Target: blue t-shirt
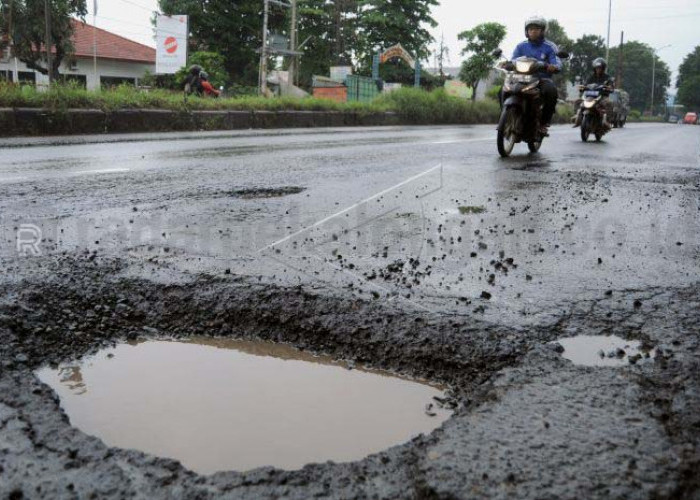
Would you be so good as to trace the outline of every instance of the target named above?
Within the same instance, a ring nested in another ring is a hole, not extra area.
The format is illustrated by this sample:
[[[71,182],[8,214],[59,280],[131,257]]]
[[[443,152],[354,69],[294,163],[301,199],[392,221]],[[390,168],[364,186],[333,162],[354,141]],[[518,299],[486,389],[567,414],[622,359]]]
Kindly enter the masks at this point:
[[[528,40],[524,41],[517,45],[513,53],[512,60],[516,59],[523,56],[533,58],[555,66],[561,71],[562,65],[561,60],[557,57],[558,47],[550,41],[543,38],[536,42],[532,42]],[[537,74],[541,78],[551,78],[551,74],[546,72],[541,72]]]

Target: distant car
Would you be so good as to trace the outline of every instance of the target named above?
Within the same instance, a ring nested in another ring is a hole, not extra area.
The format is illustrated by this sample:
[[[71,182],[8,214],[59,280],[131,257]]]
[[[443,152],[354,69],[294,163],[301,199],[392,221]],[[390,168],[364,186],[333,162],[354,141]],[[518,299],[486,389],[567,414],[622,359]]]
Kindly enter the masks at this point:
[[[676,115],[670,115],[668,121],[670,123],[674,123],[674,124],[679,122],[680,118]]]
[[[609,98],[612,104],[613,111],[611,120],[610,120],[614,127],[619,128],[624,127],[629,111],[629,94],[623,90],[615,90],[610,94]]]
[[[698,123],[698,114],[694,112],[687,112],[683,119],[683,123],[686,124],[693,124],[693,125]]]

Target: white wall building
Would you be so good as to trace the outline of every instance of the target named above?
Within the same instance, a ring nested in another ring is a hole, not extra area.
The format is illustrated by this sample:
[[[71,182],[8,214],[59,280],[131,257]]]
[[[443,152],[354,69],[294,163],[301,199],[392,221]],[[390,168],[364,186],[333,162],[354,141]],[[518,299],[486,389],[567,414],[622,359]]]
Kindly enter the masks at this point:
[[[63,79],[76,81],[92,91],[102,86],[116,85],[126,82],[137,85],[147,71],[155,74],[155,63],[156,53],[155,49],[85,23],[73,20],[74,30],[73,40],[75,52],[71,59],[64,59],[59,72]],[[10,56],[8,48],[0,57],[0,79],[44,85],[48,84],[48,76],[27,68],[24,63]]]

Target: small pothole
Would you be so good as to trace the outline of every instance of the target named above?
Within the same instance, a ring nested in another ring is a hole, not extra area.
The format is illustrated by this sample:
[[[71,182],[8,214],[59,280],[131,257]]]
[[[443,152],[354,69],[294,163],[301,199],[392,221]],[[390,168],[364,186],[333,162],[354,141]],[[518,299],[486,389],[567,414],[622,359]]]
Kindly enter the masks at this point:
[[[600,336],[581,335],[577,336],[559,339],[555,342],[563,347],[562,356],[578,365],[593,366],[616,367],[639,363],[651,359],[654,353],[654,349],[644,349],[640,341],[636,340],[627,340],[617,336]]]
[[[204,474],[224,470],[247,470],[264,465],[293,470],[312,462],[357,460],[435,429],[453,413],[441,388],[397,377],[384,372],[352,369],[330,358],[313,356],[284,345],[205,337],[182,341],[159,340],[119,345],[73,363],[38,370],[37,376],[56,391],[72,425],[112,446],[136,449],[159,456],[177,459],[190,469]]]
[[[306,188],[297,186],[282,186],[284,187],[272,188],[248,188],[229,191],[230,196],[239,197],[244,199],[267,198],[282,197],[301,193],[306,190]]]

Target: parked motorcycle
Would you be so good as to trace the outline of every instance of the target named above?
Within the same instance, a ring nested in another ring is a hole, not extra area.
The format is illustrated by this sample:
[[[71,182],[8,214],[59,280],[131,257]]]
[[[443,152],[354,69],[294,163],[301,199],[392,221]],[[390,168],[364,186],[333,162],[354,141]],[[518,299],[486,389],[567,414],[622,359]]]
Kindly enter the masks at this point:
[[[611,128],[604,126],[604,119],[606,112],[604,100],[611,94],[612,88],[607,86],[595,84],[585,85],[579,87],[582,93],[582,101],[578,111],[580,115],[577,119],[577,123],[580,123],[581,133],[581,141],[586,142],[592,133],[595,137],[596,141],[600,141],[602,138]]]
[[[497,130],[497,146],[499,154],[504,158],[510,155],[516,143],[526,142],[530,152],[538,152],[545,137],[540,131],[542,107],[543,103],[541,97],[539,72],[545,71],[545,63],[536,59],[525,57],[520,57],[514,61],[502,60],[494,68],[506,74],[502,91],[502,110]],[[556,55],[562,59],[568,58],[568,53],[560,52]],[[493,55],[500,58],[502,52],[499,48]]]

